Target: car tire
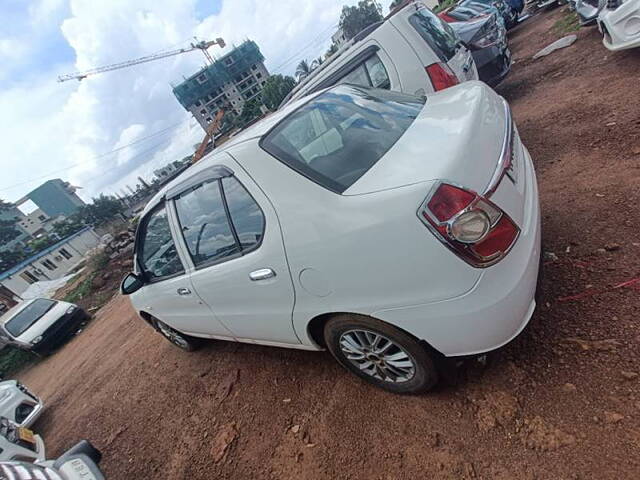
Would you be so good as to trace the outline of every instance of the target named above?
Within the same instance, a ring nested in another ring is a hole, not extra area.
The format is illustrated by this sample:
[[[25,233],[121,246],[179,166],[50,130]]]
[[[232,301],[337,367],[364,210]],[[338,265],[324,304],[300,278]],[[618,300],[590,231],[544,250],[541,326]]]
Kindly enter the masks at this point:
[[[184,334],[174,329],[158,319],[154,319],[154,324],[158,332],[173,345],[185,351],[191,352],[200,347],[202,343],[202,339],[201,339]]]
[[[384,322],[365,316],[344,314],[336,316],[329,320],[325,326],[324,336],[327,347],[338,363],[356,375],[374,385],[395,393],[407,394],[426,392],[438,383],[438,373],[433,360],[427,349],[414,338],[405,332]]]

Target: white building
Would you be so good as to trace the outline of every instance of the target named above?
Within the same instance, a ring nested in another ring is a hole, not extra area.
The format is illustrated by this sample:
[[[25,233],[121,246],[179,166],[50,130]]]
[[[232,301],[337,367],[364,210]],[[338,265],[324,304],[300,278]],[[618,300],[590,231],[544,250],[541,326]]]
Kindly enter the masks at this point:
[[[18,223],[27,233],[34,237],[52,230],[53,224],[54,223],[51,218],[40,209],[39,208],[22,218]]]
[[[342,46],[346,41],[346,38],[344,32],[340,27],[332,36],[332,43],[338,47]]]
[[[31,284],[41,281],[53,280],[63,277],[79,263],[87,252],[99,244],[100,238],[90,226],[78,232],[41,251],[12,268],[0,274],[0,284],[15,294],[20,296]]]

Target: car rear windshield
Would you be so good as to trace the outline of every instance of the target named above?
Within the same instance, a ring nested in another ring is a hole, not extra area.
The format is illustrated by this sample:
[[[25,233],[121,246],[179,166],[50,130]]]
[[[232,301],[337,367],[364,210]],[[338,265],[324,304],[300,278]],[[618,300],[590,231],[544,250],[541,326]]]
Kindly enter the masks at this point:
[[[418,97],[380,89],[371,89],[349,85],[340,85],[319,95],[296,110],[275,126],[259,143],[262,148],[288,166],[322,186],[337,193],[342,193],[367,172],[396,142],[413,122],[426,101]]]
[[[409,17],[409,22],[422,38],[443,62],[448,62],[456,53],[459,47],[459,41],[453,29],[445,22],[429,10],[425,8],[421,8],[414,14]]]
[[[23,333],[54,306],[57,302],[47,299],[36,299],[8,320],[4,325],[5,328],[12,336],[17,337]]]

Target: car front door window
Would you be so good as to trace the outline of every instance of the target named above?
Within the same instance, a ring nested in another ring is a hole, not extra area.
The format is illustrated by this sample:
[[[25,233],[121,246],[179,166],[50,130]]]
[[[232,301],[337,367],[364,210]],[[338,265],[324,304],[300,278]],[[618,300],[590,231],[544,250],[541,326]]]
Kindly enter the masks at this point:
[[[172,237],[166,210],[164,205],[149,215],[145,225],[142,245],[140,253],[140,263],[148,279],[152,281],[184,273],[184,268],[179,257],[175,244]]]

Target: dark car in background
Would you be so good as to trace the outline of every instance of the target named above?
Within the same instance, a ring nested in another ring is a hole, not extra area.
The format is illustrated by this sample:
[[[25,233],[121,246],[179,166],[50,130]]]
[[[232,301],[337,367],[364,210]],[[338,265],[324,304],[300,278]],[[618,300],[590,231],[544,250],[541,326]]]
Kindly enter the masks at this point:
[[[491,86],[495,86],[508,75],[511,65],[511,53],[508,47],[506,37],[506,31],[496,15],[492,14],[469,21],[449,23],[450,25],[471,51],[480,79]]]
[[[88,321],[90,317],[81,307],[71,303],[44,298],[35,298],[20,303],[0,317],[0,341],[40,355],[47,355],[51,353],[74,335],[82,325]]]
[[[456,22],[462,22],[493,14],[497,15],[499,19],[498,22],[503,24],[506,29],[513,27],[517,22],[519,12],[508,4],[501,0],[464,0],[453,7],[438,14],[444,20],[449,23]]]

